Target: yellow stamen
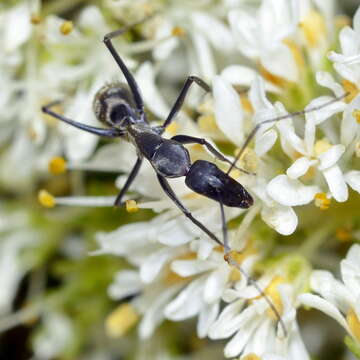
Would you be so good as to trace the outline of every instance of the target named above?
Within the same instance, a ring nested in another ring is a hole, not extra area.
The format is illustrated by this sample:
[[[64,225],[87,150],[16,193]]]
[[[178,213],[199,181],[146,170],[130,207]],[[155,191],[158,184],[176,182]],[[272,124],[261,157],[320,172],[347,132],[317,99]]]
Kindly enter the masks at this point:
[[[277,75],[275,75],[271,73],[261,65],[260,66],[259,71],[263,78],[264,78],[271,83],[277,86],[282,88],[286,88],[289,87],[289,81]]]
[[[345,98],[345,100],[348,104],[349,103],[359,94],[359,90],[357,86],[353,83],[345,79],[344,79],[342,83],[345,91],[346,92],[350,94]]]
[[[54,157],[49,161],[48,168],[49,172],[52,174],[57,175],[65,172],[67,168],[67,163],[64,158],[60,157]]]
[[[241,104],[244,110],[249,113],[253,113],[254,111],[254,110],[250,101],[247,95],[241,94],[240,97]]]
[[[241,357],[241,360],[261,360],[261,358],[254,353],[250,353],[243,357]]]
[[[350,230],[346,228],[343,227],[341,228],[336,229],[336,238],[342,242],[347,242],[351,240],[352,236],[352,234]]]
[[[352,310],[351,308],[346,317],[347,322],[353,335],[356,339],[358,341],[360,341],[360,322],[358,317],[353,309]]]
[[[172,36],[181,37],[185,35],[186,33],[184,29],[185,28],[183,28],[179,26],[175,26],[172,30]]]
[[[42,20],[42,19],[39,14],[32,14],[30,18],[30,20],[31,24],[36,25],[40,24]]]
[[[323,153],[329,150],[332,146],[329,141],[325,138],[317,141],[316,142],[314,146],[314,152],[316,156],[318,156]]]
[[[220,131],[216,123],[214,115],[203,115],[198,118],[198,122],[199,128],[203,131],[207,133],[212,133]]]
[[[42,206],[49,208],[53,208],[56,204],[56,201],[54,197],[47,191],[43,189],[39,191],[38,196],[38,200]]]
[[[304,68],[305,64],[305,60],[300,48],[292,39],[286,38],[288,39],[283,39],[283,43],[289,48],[294,58],[296,63],[300,68]]]
[[[281,284],[285,283],[285,279],[284,279],[280,276],[276,275],[272,280],[265,290],[264,293],[270,297],[273,304],[279,313],[281,315],[283,311],[283,305],[280,294],[278,290],[278,286]],[[268,311],[268,315],[272,318],[278,320],[277,316],[276,315],[273,310],[269,308]]]
[[[306,16],[303,19],[299,25],[302,31],[306,41],[309,47],[312,48],[319,46],[321,40],[325,38],[327,31],[324,17],[318,12],[314,10],[310,10]]]
[[[174,122],[172,122],[168,127],[167,125],[166,132],[167,133],[172,136],[176,135],[179,129],[179,127],[178,123]]]
[[[137,322],[139,318],[139,314],[131,304],[127,303],[121,305],[112,312],[108,316],[105,321],[105,326],[106,332],[108,336],[113,338],[120,337],[127,333]]]
[[[360,110],[356,109],[352,112],[352,115],[356,120],[359,125],[360,123]]]
[[[73,25],[72,21],[64,21],[60,27],[60,31],[63,35],[67,35],[70,34],[73,29]]]
[[[132,213],[134,213],[138,211],[139,209],[135,200],[126,200],[126,208],[127,212]]]
[[[326,210],[330,207],[331,201],[332,200],[326,197],[328,196],[324,193],[317,193],[315,196],[315,206],[319,207],[321,211],[322,210]]]

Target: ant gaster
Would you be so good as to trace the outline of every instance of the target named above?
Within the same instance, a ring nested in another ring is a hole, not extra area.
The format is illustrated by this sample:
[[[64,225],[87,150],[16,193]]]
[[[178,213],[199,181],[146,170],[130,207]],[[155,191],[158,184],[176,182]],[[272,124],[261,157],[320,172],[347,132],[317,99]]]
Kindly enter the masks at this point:
[[[53,102],[42,107],[42,111],[62,121],[85,131],[107,138],[124,138],[129,141],[135,146],[138,157],[123,187],[115,200],[115,206],[121,206],[123,197],[136,177],[142,164],[143,158],[147,159],[154,169],[161,187],[167,195],[185,215],[190,220],[218,244],[224,247],[225,259],[231,266],[235,266],[261,294],[274,312],[282,326],[285,335],[286,330],[278,310],[253,279],[247,275],[232,257],[228,241],[224,206],[243,208],[249,208],[253,203],[253,199],[242,185],[228,175],[262,124],[276,121],[319,109],[347,95],[343,96],[317,107],[261,122],[253,129],[233,162],[229,160],[204,139],[186,135],[178,135],[168,139],[163,138],[162,134],[174,119],[181,107],[191,85],[195,83],[208,93],[212,89],[202,80],[195,76],[189,76],[185,82],[168,116],[162,125],[153,127],[148,123],[144,108],[144,104],[137,83],[112,44],[112,38],[120,35],[137,24],[133,24],[105,35],[103,41],[121,70],[128,84],[114,83],[104,86],[98,91],[93,104],[95,114],[99,121],[105,124],[109,128],[100,128],[82,124],[67,118],[50,109],[60,101]],[[168,183],[167,178],[176,178],[185,176],[185,184],[195,192],[217,201],[220,205],[222,222],[223,242],[203,224],[194,217],[178,198]],[[183,145],[193,143],[203,145],[219,160],[230,163],[230,167],[226,174],[214,164],[201,159],[191,163],[189,152]]]

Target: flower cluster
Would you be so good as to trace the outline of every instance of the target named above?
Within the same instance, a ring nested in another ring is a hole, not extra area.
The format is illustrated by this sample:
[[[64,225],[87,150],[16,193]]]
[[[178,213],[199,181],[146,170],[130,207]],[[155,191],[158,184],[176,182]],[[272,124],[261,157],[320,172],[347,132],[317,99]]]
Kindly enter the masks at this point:
[[[346,344],[353,353],[360,354],[360,313],[357,302],[359,247],[353,244],[341,266],[343,285],[328,271],[311,269],[329,266],[329,257],[323,250],[327,242],[360,240],[359,221],[356,217],[360,190],[360,51],[358,38],[360,34],[360,7],[354,16],[352,25],[338,15],[335,1],[297,0],[263,0],[257,5],[243,1],[103,1],[96,5],[83,7],[72,21],[46,14],[46,5],[42,8],[38,1],[19,2],[0,13],[0,47],[7,56],[0,59],[1,85],[8,90],[0,95],[0,105],[8,110],[0,118],[3,127],[0,180],[6,191],[31,191],[43,181],[38,199],[46,207],[61,206],[48,212],[60,223],[76,227],[78,214],[72,209],[67,215],[60,212],[63,205],[99,208],[112,206],[117,196],[90,196],[90,182],[78,172],[116,173],[116,189],[123,188],[138,155],[135,149],[123,140],[104,143],[92,135],[51,119],[40,112],[42,105],[52,100],[65,99],[56,110],[67,117],[88,125],[98,126],[92,110],[92,102],[97,90],[106,82],[124,81],[124,77],[101,41],[105,34],[125,24],[138,23],[113,43],[137,81],[152,125],[160,125],[167,117],[178,94],[178,89],[189,74],[195,74],[211,85],[211,93],[206,94],[194,84],[174,122],[164,132],[165,139],[180,134],[206,138],[212,146],[237,165],[228,174],[246,188],[254,199],[254,205],[248,209],[224,208],[231,253],[224,256],[224,249],[190,221],[162,190],[152,166],[146,160],[125,198],[127,208],[112,213],[110,217],[122,224],[109,232],[100,225],[88,259],[85,249],[79,249],[73,234],[62,233],[67,245],[55,245],[66,258],[75,249],[84,262],[104,258],[124,259],[127,265],[107,263],[105,274],[96,274],[98,279],[112,279],[110,284],[98,280],[111,300],[121,303],[111,311],[106,307],[105,329],[108,336],[117,339],[129,335],[136,323],[139,338],[151,347],[157,336],[167,336],[162,332],[167,320],[178,323],[195,317],[197,338],[209,340],[226,339],[224,357],[243,359],[311,359],[313,349],[307,349],[301,336],[297,310],[303,305],[319,309],[339,322],[349,334]],[[73,339],[77,326],[66,313],[68,290],[53,300],[46,299],[43,313],[36,306],[35,313],[43,316],[42,330],[33,339],[34,353],[41,358],[53,358],[79,346]],[[6,290],[0,299],[0,311],[9,312],[21,278],[39,261],[20,262],[22,248],[38,246],[40,235],[35,231],[27,231],[24,237],[13,225],[0,245],[4,258],[0,257],[0,277],[13,264],[12,277],[3,285]],[[176,195],[196,219],[220,239],[224,236],[218,202],[192,192],[179,177],[169,181]],[[192,161],[202,159],[214,162],[225,173],[230,165],[217,159],[200,144],[187,145]],[[34,229],[33,222],[23,220],[25,212],[9,216],[9,224],[20,221],[21,227]],[[153,358],[172,358],[165,346]],[[47,169],[65,179],[54,185]],[[73,292],[83,299],[94,285]],[[138,359],[147,357],[139,351]],[[52,196],[50,189],[60,196]]]

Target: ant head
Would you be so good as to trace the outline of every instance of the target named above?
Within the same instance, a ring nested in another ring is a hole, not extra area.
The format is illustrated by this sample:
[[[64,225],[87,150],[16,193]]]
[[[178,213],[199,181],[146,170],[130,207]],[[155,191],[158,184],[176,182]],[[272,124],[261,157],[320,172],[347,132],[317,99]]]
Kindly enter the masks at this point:
[[[126,128],[129,124],[134,123],[140,120],[136,112],[136,107],[129,88],[126,84],[118,82],[105,85],[98,91],[94,99],[93,106],[94,112],[98,120],[111,127],[122,129]]]

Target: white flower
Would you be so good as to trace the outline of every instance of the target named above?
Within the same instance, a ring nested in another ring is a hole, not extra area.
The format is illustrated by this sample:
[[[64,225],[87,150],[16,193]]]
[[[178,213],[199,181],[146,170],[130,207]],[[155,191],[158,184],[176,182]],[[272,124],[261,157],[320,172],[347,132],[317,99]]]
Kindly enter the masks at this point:
[[[301,338],[296,320],[296,311],[294,305],[294,299],[293,290],[291,286],[287,284],[281,284],[280,278],[277,277],[271,278],[261,279],[257,283],[262,287],[267,284],[265,292],[274,305],[280,313],[282,323],[285,327],[287,332],[284,337],[282,325],[278,324],[278,320],[263,297],[258,299],[258,291],[250,286],[244,289],[229,290],[226,296],[232,302],[226,306],[215,323],[211,326],[209,334],[210,338],[215,339],[232,337],[225,347],[224,352],[226,357],[237,357],[240,353],[244,356],[252,354],[262,358],[263,355],[270,353],[283,356],[287,359],[309,359],[309,356],[305,348]],[[246,307],[246,301],[252,299],[250,304]]]
[[[286,175],[280,175],[276,177],[268,184],[267,189],[270,196],[281,204],[291,206],[302,205],[308,203],[312,200],[316,193],[320,192],[320,188],[316,185],[312,186],[304,186],[297,179],[306,174],[310,167],[315,167],[323,176],[328,186],[329,193],[338,201],[342,202],[347,200],[348,194],[346,183],[338,162],[345,151],[345,146],[341,144],[337,144],[333,145],[326,139],[316,141],[316,127],[333,115],[344,110],[346,105],[343,102],[339,101],[330,105],[315,112],[305,113],[305,121],[304,138],[302,139],[296,134],[294,126],[291,119],[280,121],[277,125],[283,137],[283,147],[291,158],[297,153],[302,155],[287,169]],[[321,97],[312,101],[306,108],[309,109],[316,107],[331,100],[329,97]]]
[[[334,62],[334,66],[337,72],[345,79],[350,82],[354,84],[358,84],[360,80],[360,44],[359,40],[360,30],[360,9],[359,7],[353,18],[353,28],[347,26],[342,29],[339,37],[342,53],[331,52],[328,58]]]
[[[360,310],[359,306],[360,292],[360,277],[359,279],[360,269],[359,265],[360,257],[360,246],[356,244],[349,249],[346,258],[342,260],[340,265],[342,281],[335,279],[330,272],[322,270],[314,270],[311,276],[310,285],[312,290],[319,295],[309,294],[303,294],[299,296],[300,302],[304,305],[315,308],[323,312],[337,321],[342,325],[351,337],[358,343],[360,342]]]
[[[280,77],[293,81],[297,81],[299,76],[298,68],[290,48],[283,43],[284,39],[290,36],[295,32],[299,19],[299,14],[296,8],[296,1],[278,0],[264,0],[255,15],[249,11],[243,10],[233,10],[229,12],[229,21],[239,50],[245,55],[253,60],[259,59],[262,65],[271,73]]]

